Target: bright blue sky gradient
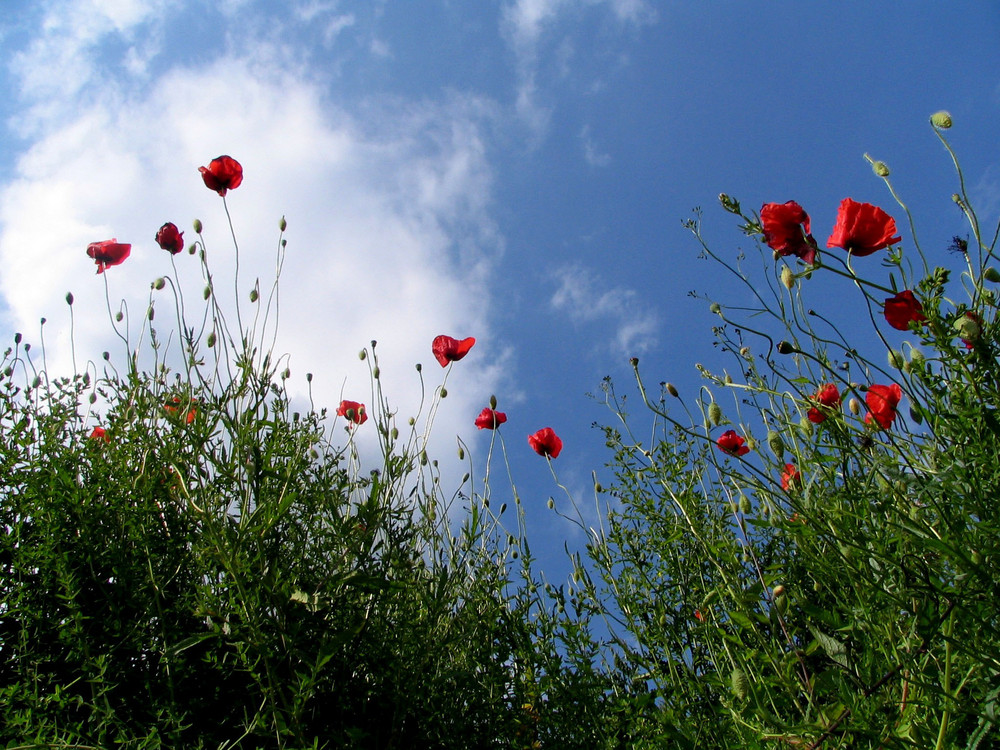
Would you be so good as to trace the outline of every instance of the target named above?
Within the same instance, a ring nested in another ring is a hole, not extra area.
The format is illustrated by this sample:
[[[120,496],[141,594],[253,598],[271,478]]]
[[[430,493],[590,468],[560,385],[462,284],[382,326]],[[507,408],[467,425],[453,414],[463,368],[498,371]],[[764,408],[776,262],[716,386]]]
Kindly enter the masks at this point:
[[[609,374],[624,392],[633,390],[628,357],[638,356],[649,381],[669,380],[692,392],[700,382],[692,364],[712,361],[711,313],[689,290],[739,304],[739,289],[705,261],[680,223],[696,205],[705,208],[706,233],[720,252],[735,254],[742,240],[715,200],[723,190],[750,208],[794,198],[808,210],[822,247],[844,196],[881,205],[898,219],[905,245],[911,241],[902,213],[861,156],[866,151],[890,164],[895,184],[918,218],[923,248],[944,253],[952,235],[967,232],[949,197],[956,188],[947,157],[926,122],[931,112],[948,108],[957,124],[950,134],[983,218],[995,223],[1000,208],[1000,10],[993,1],[939,3],[655,2],[648,0],[552,0],[357,2],[17,0],[5,3],[0,29],[4,134],[0,146],[0,332],[33,335],[45,314],[51,366],[65,366],[68,337],[63,294],[76,294],[77,348],[93,360],[114,343],[104,316],[103,285],[84,253],[87,243],[112,236],[134,243],[133,259],[109,272],[113,298],[128,297],[142,310],[149,281],[170,269],[151,237],[164,220],[186,227],[200,216],[220,253],[227,246],[219,200],[201,186],[196,168],[223,152],[243,162],[247,180],[229,199],[249,266],[266,275],[278,217],[289,216],[289,246],[281,338],[301,392],[306,371],[315,371],[320,395],[333,406],[342,395],[364,401],[367,382],[355,353],[374,337],[387,360],[386,389],[403,407],[415,398],[412,363],[423,361],[431,385],[439,374],[428,353],[433,334],[476,335],[480,343],[452,374],[438,429],[447,451],[456,432],[474,441],[473,419],[494,392],[511,419],[504,428],[511,460],[535,533],[558,555],[570,527],[553,522],[543,503],[555,491],[545,464],[526,447],[525,435],[550,424],[566,442],[556,467],[564,483],[589,503],[590,472],[608,460],[593,424],[611,416],[585,397]],[[830,294],[824,301],[848,317],[851,305]]]

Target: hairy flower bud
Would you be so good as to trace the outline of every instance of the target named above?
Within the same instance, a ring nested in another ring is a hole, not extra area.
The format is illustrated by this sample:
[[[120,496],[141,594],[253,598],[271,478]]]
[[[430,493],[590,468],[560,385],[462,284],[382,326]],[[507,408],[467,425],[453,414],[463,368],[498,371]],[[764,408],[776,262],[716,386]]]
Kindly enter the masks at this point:
[[[739,505],[740,511],[745,515],[749,514],[752,510],[752,504],[749,498],[745,495],[741,495]]]
[[[780,460],[784,457],[785,447],[781,434],[774,430],[767,432],[767,443],[774,455]]]
[[[783,266],[780,276],[782,284],[788,289],[790,290],[794,287],[795,281],[795,276],[791,269],[787,266]]]
[[[497,399],[495,395],[491,395],[489,402],[490,408],[494,410],[496,409],[498,404]]]
[[[195,219],[193,223],[193,228],[196,233],[201,234],[203,229],[203,225],[200,219]]]
[[[888,166],[882,161],[873,161],[872,166],[873,170],[876,175],[883,178],[888,177],[890,173]]]
[[[551,510],[555,509],[554,508],[555,502],[554,504],[554,499],[550,497],[547,502],[547,507]]]
[[[259,293],[256,288],[255,288],[250,291],[249,298],[251,303],[256,303],[259,298]]]
[[[447,389],[442,387],[441,389],[440,387],[440,396],[442,399],[447,397],[448,394]]]
[[[936,128],[941,129],[948,129],[952,127],[952,119],[949,112],[942,110],[931,115],[930,120],[931,124]]]
[[[968,315],[963,315],[956,320],[954,324],[954,328],[960,337],[964,340],[973,343],[978,340],[981,334],[981,327],[978,321]]]
[[[850,411],[855,415],[860,415],[861,409],[860,402],[855,398],[851,398],[848,404]]]
[[[897,369],[902,369],[907,363],[901,351],[890,349],[887,353],[887,360],[890,367]]]
[[[991,266],[985,269],[983,276],[985,280],[995,283],[1000,281],[1000,272],[996,268]]]
[[[279,228],[281,232],[285,231],[287,227],[287,223],[285,217],[283,216],[280,221],[279,224]]]
[[[358,356],[359,356],[359,360],[364,361],[366,360],[367,356],[367,352],[365,349],[361,349],[363,350],[360,350]]]
[[[666,382],[665,387],[666,391],[674,398],[679,398],[679,393],[676,387],[672,383]]]
[[[713,401],[710,404],[708,408],[708,414],[710,422],[717,427],[722,420],[722,410],[718,403]]]
[[[710,304],[710,311],[715,314],[721,314],[721,307],[718,303],[714,302]]]

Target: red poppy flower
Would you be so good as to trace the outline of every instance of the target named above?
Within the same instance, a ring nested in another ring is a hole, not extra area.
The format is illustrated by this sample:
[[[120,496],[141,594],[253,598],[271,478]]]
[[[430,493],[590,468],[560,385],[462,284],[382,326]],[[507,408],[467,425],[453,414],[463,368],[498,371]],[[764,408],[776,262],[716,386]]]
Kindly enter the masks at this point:
[[[795,255],[811,265],[814,261],[818,246],[810,233],[810,218],[801,206],[793,200],[783,204],[771,203],[763,204],[760,215],[765,243],[782,256]]]
[[[896,225],[894,220],[880,208],[871,204],[855,202],[850,198],[845,198],[841,203],[833,232],[827,242],[827,247],[839,247],[858,257],[865,256],[901,241],[901,237],[896,235]]]
[[[174,415],[177,413],[181,400],[179,397],[174,397],[171,402],[164,405],[164,410],[169,414]],[[185,423],[190,424],[195,420],[197,413],[197,408],[192,405],[188,411],[185,418]]]
[[[828,418],[829,414],[828,410],[839,409],[841,402],[841,396],[835,383],[828,383],[821,387],[817,392],[814,398],[818,405],[809,409],[807,416],[810,421],[816,424],[820,424]],[[821,409],[820,406],[825,408]]]
[[[562,441],[550,427],[546,427],[527,437],[531,447],[540,455],[553,458],[557,458],[561,451],[563,446]]]
[[[108,267],[120,264],[130,256],[131,244],[123,243],[118,243],[116,239],[92,243],[87,247],[87,255],[95,260],[98,268],[97,273],[101,274]]]
[[[167,221],[157,232],[155,238],[156,243],[163,249],[174,255],[178,254],[184,249],[183,232],[178,231],[177,225]]]
[[[458,361],[465,357],[477,340],[471,337],[459,340],[443,335],[439,335],[432,341],[432,352],[443,368],[450,362]]]
[[[223,155],[212,160],[208,167],[199,167],[204,183],[209,189],[217,191],[220,196],[225,196],[228,190],[237,188],[241,184],[243,177],[243,169],[239,162],[227,155]]]
[[[869,411],[865,418],[865,424],[871,424],[873,420],[883,429],[889,429],[897,416],[897,407],[903,395],[899,384],[893,384],[889,386],[874,384],[869,387],[865,398]]]
[[[698,608],[694,610],[694,616],[697,621],[702,622],[704,621],[704,617]]]
[[[342,400],[337,411],[337,416],[345,416],[350,421],[357,425],[363,424],[367,419],[366,408],[364,404],[358,402],[347,400]]]
[[[795,465],[791,463],[786,463],[781,475],[781,488],[786,491],[801,486],[801,476]]]
[[[495,429],[507,421],[507,417],[505,413],[494,410],[486,406],[475,420],[475,425],[480,429]]]
[[[745,439],[739,435],[733,430],[728,430],[721,435],[716,442],[719,449],[728,454],[734,456],[742,456],[750,452],[750,448],[745,445]]]
[[[884,301],[884,315],[889,325],[898,330],[908,330],[910,321],[922,322],[926,321],[921,304],[916,298],[911,290],[905,290]]]
[[[105,442],[110,442],[110,437],[106,434],[106,430],[99,426],[95,426],[92,432],[89,436],[89,439],[94,440],[102,440]]]

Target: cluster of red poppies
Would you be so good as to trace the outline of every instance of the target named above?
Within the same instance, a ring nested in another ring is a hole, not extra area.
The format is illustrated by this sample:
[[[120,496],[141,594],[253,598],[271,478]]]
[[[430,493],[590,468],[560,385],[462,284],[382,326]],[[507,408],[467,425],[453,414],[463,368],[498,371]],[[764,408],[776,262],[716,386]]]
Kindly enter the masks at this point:
[[[472,337],[457,339],[444,335],[438,335],[432,342],[432,352],[442,367],[447,367],[450,363],[462,360],[469,352],[477,340]],[[562,441],[550,427],[545,427],[528,436],[529,445],[541,456],[557,458],[562,449]],[[496,429],[507,421],[507,414],[488,405],[476,418],[473,424],[480,429]],[[343,416],[357,426],[368,420],[364,404],[348,400],[343,400],[337,410],[338,416]]]

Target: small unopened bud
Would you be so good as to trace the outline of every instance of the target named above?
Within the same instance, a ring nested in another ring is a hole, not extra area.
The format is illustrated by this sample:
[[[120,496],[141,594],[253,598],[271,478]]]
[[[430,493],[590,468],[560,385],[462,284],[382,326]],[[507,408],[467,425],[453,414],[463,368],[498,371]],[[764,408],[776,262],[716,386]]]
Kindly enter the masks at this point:
[[[724,378],[724,381],[726,385],[732,385],[734,381],[731,375],[727,373],[726,374]]]
[[[313,373],[309,372],[307,373],[306,374],[306,379],[308,383],[311,383],[313,379]]]
[[[773,588],[772,592],[772,596],[776,598],[781,596],[785,593],[785,589],[784,585],[779,584]]]
[[[377,380],[380,378],[380,368],[377,366],[375,366],[372,371],[373,378]]]
[[[366,360],[367,356],[367,352],[365,349],[361,349],[363,350],[360,350],[358,356],[359,356],[359,360],[363,361]]]
[[[32,387],[35,388],[39,387],[41,383],[41,379],[40,376],[35,376],[32,381]]]
[[[160,277],[155,280],[153,284],[153,288],[157,290],[162,290],[165,286],[165,279],[162,277]]]
[[[749,514],[752,510],[752,504],[750,500],[746,495],[741,495],[739,506],[742,513]]]
[[[196,218],[193,223],[193,228],[196,234],[202,234],[203,226],[201,220]]]
[[[197,250],[197,245],[193,242],[188,248],[188,254],[194,256]]]
[[[210,331],[206,339],[206,343],[209,348],[213,348],[217,341],[217,337],[215,331]]]
[[[67,292],[66,297],[66,301],[68,305],[72,306],[74,301],[74,297],[72,293],[71,292]]]
[[[282,379],[288,379],[290,376],[290,369],[286,367],[284,371],[282,373]]]
[[[902,369],[906,361],[901,351],[890,349],[887,353],[887,360],[890,367],[897,369]]]
[[[984,279],[993,283],[1000,282],[1000,272],[996,268],[991,266],[985,269],[983,276]]]
[[[794,287],[795,281],[795,277],[793,271],[787,266],[783,266],[780,277],[783,284],[786,288],[790,290]]]
[[[710,404],[708,408],[708,413],[709,419],[713,425],[718,426],[722,419],[722,410],[718,403],[713,401]]]
[[[394,441],[398,439],[399,433],[398,428],[394,427],[393,427],[390,432],[391,439]]]
[[[923,422],[923,417],[921,411],[911,403],[909,407],[909,413],[911,418],[915,423],[919,425]]]
[[[96,403],[97,397],[96,393],[91,393],[88,398],[90,404],[92,404]]]
[[[280,221],[279,223],[279,227],[280,231],[284,232],[285,231],[287,227],[287,223],[285,217],[283,216]]]
[[[806,417],[801,417],[799,424],[800,431],[807,437],[812,435],[814,428],[814,424]]]
[[[490,408],[494,410],[497,408],[497,403],[498,405],[497,399],[495,395],[491,395],[489,402]]]
[[[551,510],[555,509],[554,508],[555,502],[554,504],[554,499],[550,497],[547,502],[547,507]]]
[[[957,193],[953,193],[952,198],[953,202],[962,207],[963,203],[961,196]]]
[[[421,363],[416,363],[415,368],[418,373],[419,373],[422,371],[422,367]]]
[[[259,298],[259,293],[256,288],[250,291],[249,298],[251,303],[255,303]]]
[[[721,314],[721,306],[717,303],[713,302],[710,306],[710,311],[715,314]]]
[[[676,387],[672,383],[668,382],[664,385],[666,390],[672,397],[677,398],[679,397],[679,393]]]
[[[960,337],[964,340],[970,342],[974,342],[978,340],[981,334],[981,327],[978,321],[966,314],[957,319],[954,324],[954,328]]]
[[[440,392],[440,397],[442,398],[446,398],[448,393],[446,388],[441,387]]]
[[[931,124],[936,128],[941,129],[948,129],[952,127],[952,119],[949,112],[942,110],[931,115],[930,120]]]
[[[887,165],[882,161],[873,161],[872,166],[873,172],[879,177],[885,178],[889,176],[890,171]]]
[[[739,351],[740,355],[744,357],[748,357],[751,351],[749,347],[747,346],[743,346]]]
[[[779,460],[783,458],[785,450],[785,446],[781,434],[774,430],[767,432],[767,442],[770,449]]]
[[[777,351],[781,354],[787,355],[796,352],[797,350],[790,342],[782,340],[784,341],[779,342],[777,346]]]
[[[105,350],[102,354],[102,358],[106,361],[110,361],[110,352],[106,351]]]
[[[148,308],[147,317],[151,322],[154,318],[155,314],[154,307],[152,305]]]
[[[421,451],[419,459],[420,460],[420,464],[426,466],[428,462],[428,457],[426,451]]]
[[[925,356],[921,350],[916,349],[912,349],[910,353],[910,360],[913,366],[922,366],[925,361]]]
[[[600,482],[596,482],[594,486],[595,491],[596,493],[600,493],[604,490],[603,486]]]
[[[848,404],[850,411],[855,415],[860,415],[861,409],[860,402],[855,398],[851,398]]]
[[[631,357],[629,361],[632,367],[635,368],[638,366],[639,361],[637,357]]]
[[[207,300],[211,297],[212,293],[212,289],[210,285],[207,285],[204,289],[203,293],[203,297],[206,301]]]
[[[22,335],[20,332],[16,332],[14,336],[14,340],[15,344],[19,345],[21,343],[22,339]]]

